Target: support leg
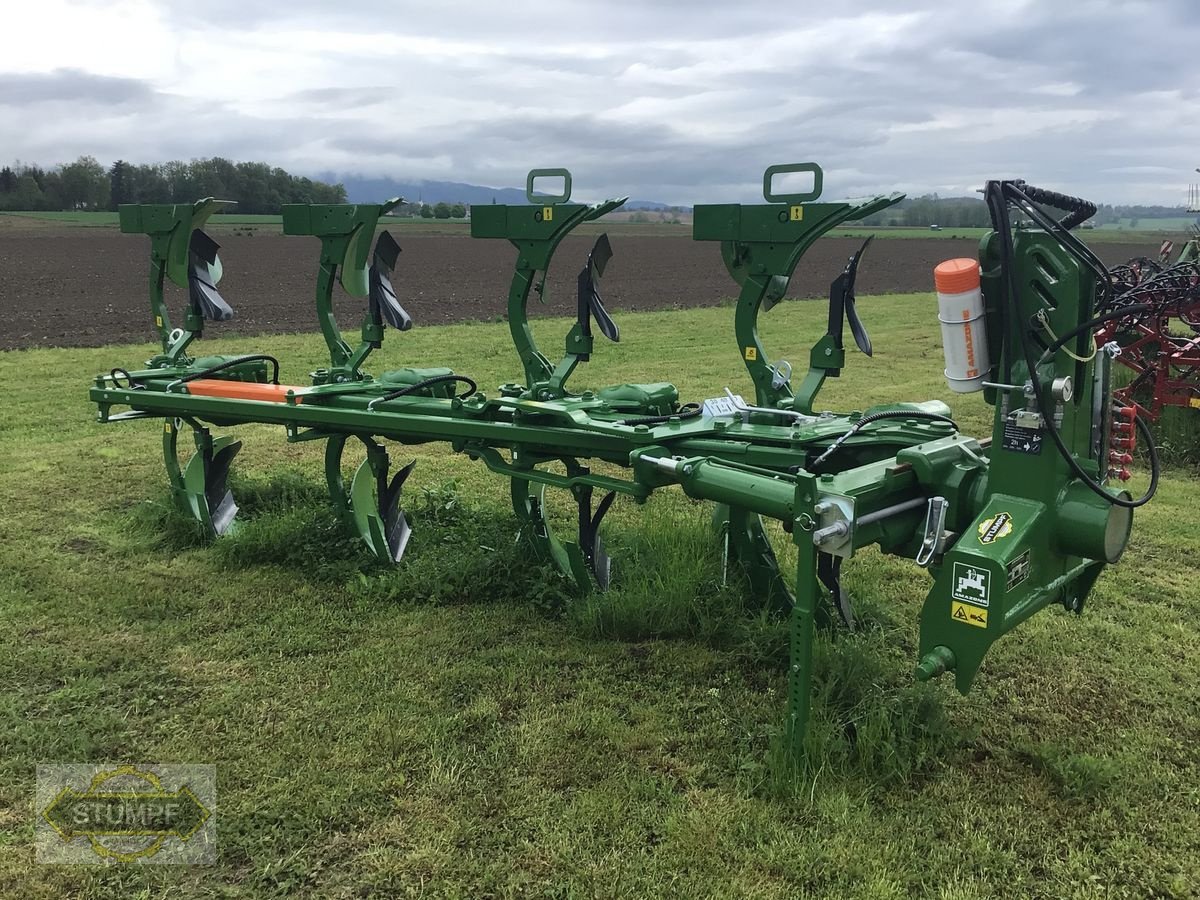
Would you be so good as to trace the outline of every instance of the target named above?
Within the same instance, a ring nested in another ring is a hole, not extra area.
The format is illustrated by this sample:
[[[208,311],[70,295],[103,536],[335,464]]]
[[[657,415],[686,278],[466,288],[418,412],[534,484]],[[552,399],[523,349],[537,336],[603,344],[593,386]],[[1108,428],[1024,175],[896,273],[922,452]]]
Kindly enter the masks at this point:
[[[817,576],[817,550],[811,542],[809,533],[797,530],[797,543],[799,551],[795,601],[791,611],[790,628],[790,655],[786,741],[792,753],[800,753],[806,735],[811,706],[813,645],[815,619],[820,593]]]

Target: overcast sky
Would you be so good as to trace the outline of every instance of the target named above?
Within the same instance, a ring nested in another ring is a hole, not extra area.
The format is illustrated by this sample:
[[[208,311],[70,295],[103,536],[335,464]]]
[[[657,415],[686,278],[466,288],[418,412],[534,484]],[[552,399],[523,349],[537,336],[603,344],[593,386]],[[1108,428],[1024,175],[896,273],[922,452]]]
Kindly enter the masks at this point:
[[[0,58],[0,161],[63,162],[83,154],[141,162],[215,155],[267,161],[304,174],[332,171],[518,186],[531,166],[568,166],[575,174],[577,199],[622,194],[668,202],[755,200],[769,163],[814,160],[826,167],[826,198],[889,192],[968,194],[989,177],[1014,177],[1107,202],[1181,204],[1200,160],[1200,8],[1195,0],[1145,2],[860,0],[852,4],[685,0],[447,2],[191,0],[4,0],[6,43]]]

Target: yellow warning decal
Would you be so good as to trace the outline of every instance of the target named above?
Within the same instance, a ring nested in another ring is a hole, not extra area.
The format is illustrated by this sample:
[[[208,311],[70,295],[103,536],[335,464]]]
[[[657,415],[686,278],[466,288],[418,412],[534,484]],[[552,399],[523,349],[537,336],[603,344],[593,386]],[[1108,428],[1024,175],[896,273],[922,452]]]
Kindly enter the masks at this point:
[[[552,221],[553,217],[553,206],[547,206],[543,208],[543,221]]]
[[[987,628],[988,610],[979,608],[958,602],[952,602],[951,618],[959,622],[981,628]]]
[[[1189,405],[1194,408],[1200,408],[1200,397],[1193,397],[1189,399]]]
[[[789,212],[790,221],[796,222],[798,221],[802,221],[804,209],[802,205],[791,205]]]
[[[173,424],[171,420],[166,420],[164,423],[164,432],[167,434],[171,434],[173,431]]]
[[[757,349],[753,346],[747,346],[744,350],[744,359],[748,361],[755,361],[757,358]]]
[[[155,316],[156,327],[162,327],[163,324],[163,320],[161,316]]]

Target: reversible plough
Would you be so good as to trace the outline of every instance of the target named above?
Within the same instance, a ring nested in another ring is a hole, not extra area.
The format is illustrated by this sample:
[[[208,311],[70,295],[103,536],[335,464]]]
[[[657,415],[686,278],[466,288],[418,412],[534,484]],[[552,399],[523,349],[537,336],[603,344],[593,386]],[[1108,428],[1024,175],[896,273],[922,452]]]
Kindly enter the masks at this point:
[[[324,441],[328,491],[346,523],[380,561],[399,562],[411,535],[399,498],[413,464],[394,470],[384,440],[401,445],[441,442],[509,479],[520,534],[535,557],[552,563],[582,591],[608,587],[614,570],[600,535],[600,524],[618,494],[640,502],[671,486],[715,504],[716,548],[744,572],[753,595],[790,618],[788,736],[801,738],[808,718],[814,628],[837,618],[852,626],[851,600],[841,586],[840,567],[859,549],[873,545],[927,568],[933,581],[921,613],[917,677],[923,680],[951,671],[965,693],[992,643],[1052,603],[1078,613],[1102,569],[1120,558],[1130,534],[1133,508],[1147,500],[1107,486],[1112,439],[1133,422],[1114,415],[1107,353],[1090,354],[1099,312],[1112,300],[1106,270],[1068,230],[1088,214],[1086,202],[1011,182],[990,182],[986,190],[995,228],[981,244],[980,261],[950,261],[948,286],[976,299],[978,314],[942,311],[950,386],[957,390],[981,389],[996,413],[990,438],[961,434],[943,402],[892,403],[849,414],[818,410],[821,385],[846,367],[845,330],[867,356],[872,345],[855,308],[855,279],[865,244],[830,286],[827,327],[812,348],[806,373],[794,384],[789,363],[771,360],[758,335],[758,318],[785,297],[790,277],[807,249],[836,225],[863,218],[899,201],[899,194],[857,203],[820,202],[821,169],[802,164],[767,169],[763,205],[697,205],[693,238],[716,243],[737,286],[733,346],[754,384],[751,402],[717,386],[711,398],[682,403],[671,383],[622,384],[575,392],[567,382],[595,350],[596,332],[614,342],[620,335],[597,290],[613,252],[605,235],[596,240],[578,277],[577,314],[557,361],[537,347],[526,315],[530,294],[540,294],[556,248],[573,229],[620,207],[623,199],[588,205],[572,203],[566,170],[534,170],[526,183],[530,205],[484,205],[470,210],[473,237],[511,241],[517,253],[506,312],[524,379],[484,392],[472,379],[447,367],[413,366],[371,375],[363,367],[389,328],[404,331],[413,325],[390,282],[400,248],[378,221],[396,203],[284,206],[284,232],[318,239],[317,316],[331,361],[302,384],[280,384],[280,363],[266,354],[193,357],[188,351],[207,323],[233,315],[217,288],[221,273],[216,244],[202,228],[221,201],[121,207],[121,228],[151,237],[150,296],[162,350],[142,367],[97,376],[89,393],[102,423],[159,419],[170,486],[180,508],[215,536],[236,527],[237,506],[226,479],[241,443],[213,431],[252,422],[282,425],[289,441]],[[335,284],[368,302],[357,345],[344,340],[333,315]],[[794,588],[781,573],[762,518],[779,520],[798,551]],[[545,503],[551,490],[566,491],[578,510],[577,534],[557,535]],[[167,279],[188,292],[182,327],[173,327],[163,298]],[[808,193],[775,194],[772,179],[788,172],[810,173],[814,183]],[[341,472],[346,442],[362,442],[367,456],[347,486]],[[561,196],[534,195],[534,178],[563,176]],[[178,434],[189,433],[196,449],[185,465],[179,457]],[[1033,224],[1009,224],[1014,208]],[[965,351],[967,371],[951,370]],[[1061,223],[1044,210],[1067,210]]]

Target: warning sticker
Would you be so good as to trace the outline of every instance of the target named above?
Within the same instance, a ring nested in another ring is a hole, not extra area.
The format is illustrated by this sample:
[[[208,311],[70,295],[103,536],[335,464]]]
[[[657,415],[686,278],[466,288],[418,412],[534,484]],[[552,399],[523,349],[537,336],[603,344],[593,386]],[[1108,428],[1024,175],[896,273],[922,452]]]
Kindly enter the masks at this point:
[[[980,544],[989,544],[1001,538],[1009,536],[1012,532],[1013,528],[1011,515],[1005,511],[982,521],[978,527],[978,536]]]
[[[1007,565],[1007,589],[1011,590],[1027,580],[1030,574],[1031,567],[1030,556],[1030,550],[1026,549],[1022,554],[1010,561]]]
[[[954,562],[952,573],[952,599],[985,608],[989,606],[990,588],[990,574],[987,570],[968,563]]]
[[[744,348],[744,359],[748,361],[753,361],[757,360],[757,348],[754,346],[748,346]]]
[[[802,221],[804,209],[802,205],[792,205],[790,208],[790,221],[796,222],[798,221]]]
[[[981,628],[987,628],[988,611],[961,603],[952,602],[951,618],[959,622]]]
[[[1006,421],[1003,428],[1001,443],[1004,450],[1039,456],[1042,450],[1043,432],[1039,429],[1022,427]]]

